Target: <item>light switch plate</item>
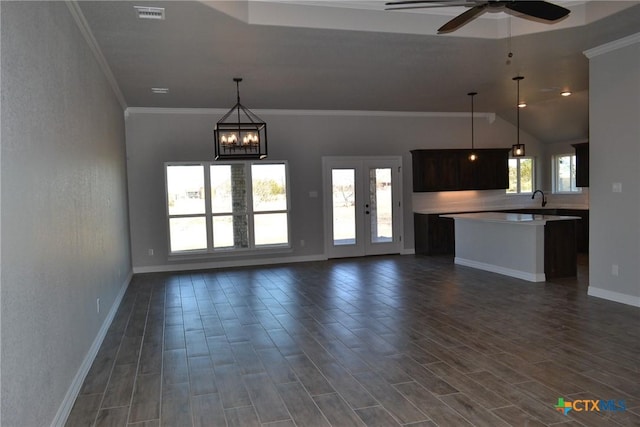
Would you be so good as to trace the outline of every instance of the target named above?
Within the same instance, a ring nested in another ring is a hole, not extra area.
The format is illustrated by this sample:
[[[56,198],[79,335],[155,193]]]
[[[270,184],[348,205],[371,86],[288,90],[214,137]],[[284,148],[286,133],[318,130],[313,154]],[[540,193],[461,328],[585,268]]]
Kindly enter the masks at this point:
[[[616,193],[621,193],[622,191],[622,184],[620,183],[613,183],[612,186],[612,191]]]

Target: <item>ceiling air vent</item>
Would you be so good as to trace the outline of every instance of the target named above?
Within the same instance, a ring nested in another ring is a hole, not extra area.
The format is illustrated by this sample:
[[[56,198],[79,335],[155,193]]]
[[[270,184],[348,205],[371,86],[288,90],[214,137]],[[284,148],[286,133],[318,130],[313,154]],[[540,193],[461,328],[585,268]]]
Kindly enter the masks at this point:
[[[139,19],[146,19],[165,20],[165,9],[158,7],[134,6],[136,10],[137,15]]]

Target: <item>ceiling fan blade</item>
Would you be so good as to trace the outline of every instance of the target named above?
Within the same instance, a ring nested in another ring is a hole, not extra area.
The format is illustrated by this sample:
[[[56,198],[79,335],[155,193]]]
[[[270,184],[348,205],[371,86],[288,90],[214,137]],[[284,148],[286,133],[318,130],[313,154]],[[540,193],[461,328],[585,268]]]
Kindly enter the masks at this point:
[[[409,9],[432,8],[456,7],[459,6],[469,6],[473,4],[468,2],[467,0],[454,0],[450,2],[443,1],[439,0],[403,0],[399,1],[394,1],[385,3],[386,7],[385,10],[398,10]]]
[[[444,4],[447,3],[452,3],[452,1],[440,0],[400,0],[398,1],[391,1],[384,4],[387,6],[408,5],[412,4],[429,3],[440,3]],[[453,3],[462,3],[466,0],[454,0]]]
[[[388,7],[385,8],[386,11],[401,10],[423,9],[434,8],[458,7],[468,7],[468,4],[464,3],[453,3],[449,4],[418,5],[403,5]]]
[[[509,1],[504,4],[508,9],[530,16],[549,21],[554,21],[566,16],[571,12],[568,9],[545,1]]]
[[[489,4],[485,3],[473,7],[449,21],[444,25],[438,29],[438,33],[444,33],[451,32],[457,29],[470,21],[476,17],[484,12],[488,5]]]

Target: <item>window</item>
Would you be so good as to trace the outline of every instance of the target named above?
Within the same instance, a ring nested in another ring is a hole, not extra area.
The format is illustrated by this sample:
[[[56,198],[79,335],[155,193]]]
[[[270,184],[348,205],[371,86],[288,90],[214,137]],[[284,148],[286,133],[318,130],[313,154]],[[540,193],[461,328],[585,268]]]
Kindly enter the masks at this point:
[[[508,163],[509,173],[509,188],[505,191],[509,194],[513,194],[532,193],[534,186],[534,160],[530,157],[522,157],[518,158],[510,158]]]
[[[228,163],[215,163],[203,162],[196,164],[165,164],[170,254],[193,253],[209,253],[224,251],[259,249],[269,247],[289,247],[289,216],[287,164],[283,162],[269,163],[238,162]]]
[[[572,193],[581,192],[581,188],[576,187],[576,158],[575,154],[563,154],[561,155],[557,155],[553,157],[553,186],[554,193]]]

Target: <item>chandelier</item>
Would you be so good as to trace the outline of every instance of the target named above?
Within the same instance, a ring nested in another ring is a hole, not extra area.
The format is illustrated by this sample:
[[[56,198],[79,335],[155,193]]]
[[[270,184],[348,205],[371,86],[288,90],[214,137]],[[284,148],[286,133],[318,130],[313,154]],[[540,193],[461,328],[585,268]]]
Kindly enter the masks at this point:
[[[240,103],[239,84],[243,78],[233,78],[236,83],[237,95],[237,102],[234,107],[225,114],[217,123],[214,131],[215,147],[215,160],[227,159],[263,159],[267,157],[267,132],[266,123],[256,115]]]

